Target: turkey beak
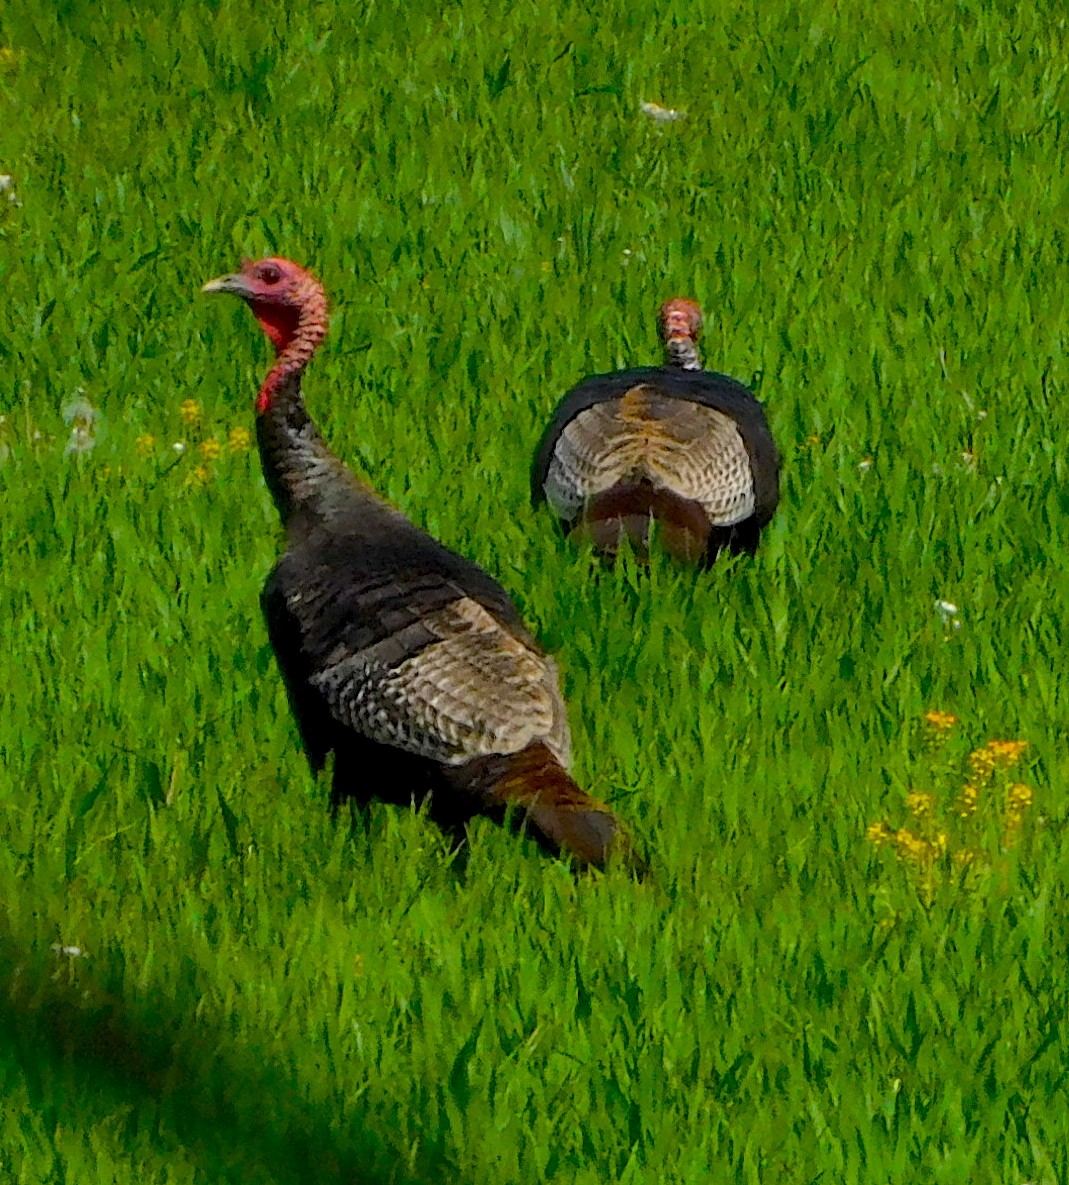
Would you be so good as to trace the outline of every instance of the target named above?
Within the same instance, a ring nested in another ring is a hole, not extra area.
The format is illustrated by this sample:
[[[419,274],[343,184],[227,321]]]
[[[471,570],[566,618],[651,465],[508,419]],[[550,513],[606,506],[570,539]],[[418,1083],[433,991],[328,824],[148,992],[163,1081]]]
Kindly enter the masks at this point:
[[[244,279],[240,274],[232,274],[219,277],[208,282],[201,289],[202,293],[229,293],[241,296],[246,295],[246,287]]]

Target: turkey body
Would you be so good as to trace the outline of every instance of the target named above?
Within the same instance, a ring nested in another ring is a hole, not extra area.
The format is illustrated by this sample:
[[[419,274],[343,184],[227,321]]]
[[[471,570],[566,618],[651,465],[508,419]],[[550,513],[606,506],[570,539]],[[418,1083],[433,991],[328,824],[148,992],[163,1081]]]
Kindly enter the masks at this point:
[[[312,770],[321,772],[328,754],[334,752],[333,792],[336,802],[351,797],[364,804],[375,798],[403,804],[432,792],[431,813],[442,824],[455,825],[480,812],[494,813],[476,776],[491,757],[517,754],[535,745],[566,768],[570,755],[569,731],[555,666],[527,631],[506,591],[491,578],[383,505],[380,515],[369,515],[366,507],[340,512],[327,527],[311,521],[290,532],[290,543],[266,582],[260,603]]]
[[[754,552],[762,527],[771,519],[778,502],[779,457],[762,405],[745,386],[726,376],[704,370],[662,365],[589,377],[564,396],[542,438],[532,468],[532,501],[546,501],[570,534],[590,540],[599,550],[612,555],[626,536],[638,556],[647,556],[653,521],[667,550],[686,562],[709,563],[724,547],[736,552]]]
[[[326,301],[318,281],[291,261],[268,258],[206,285],[206,291],[232,292],[246,300],[276,347],[277,358],[257,397],[257,438],[264,473],[287,534],[287,547],[266,581],[260,604],[312,771],[320,772],[333,752],[332,801],[381,799],[401,804],[430,797],[431,817],[453,829],[479,813],[501,820],[511,808],[547,849],[569,853],[579,865],[603,865],[614,850],[639,869],[613,812],[580,789],[568,772],[571,739],[556,667],[530,634],[506,591],[482,569],[444,547],[353,475],[329,449],[305,408],[301,376],[327,330]]]

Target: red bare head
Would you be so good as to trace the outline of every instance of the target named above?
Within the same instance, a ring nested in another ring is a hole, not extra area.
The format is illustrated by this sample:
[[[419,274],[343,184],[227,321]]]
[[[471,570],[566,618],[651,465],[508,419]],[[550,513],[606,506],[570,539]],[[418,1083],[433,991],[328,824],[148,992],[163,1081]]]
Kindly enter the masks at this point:
[[[246,301],[279,354],[285,352],[297,336],[299,329],[317,329],[316,345],[326,332],[327,320],[327,306],[323,288],[314,276],[294,262],[280,257],[270,257],[257,261],[243,260],[240,271],[208,282],[201,290],[208,293],[225,292],[239,296]]]
[[[690,299],[677,297],[666,301],[661,307],[659,317],[662,340],[666,343],[672,340],[688,339],[696,343],[700,336],[703,324],[703,315],[698,303]]]

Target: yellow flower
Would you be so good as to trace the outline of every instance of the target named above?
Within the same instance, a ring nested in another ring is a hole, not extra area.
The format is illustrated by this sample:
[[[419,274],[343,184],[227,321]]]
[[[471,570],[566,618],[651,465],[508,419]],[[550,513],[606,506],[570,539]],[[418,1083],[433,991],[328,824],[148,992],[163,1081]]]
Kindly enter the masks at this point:
[[[952,714],[940,711],[933,710],[925,714],[924,719],[927,725],[937,734],[946,733],[958,723],[958,718]]]
[[[211,476],[211,472],[209,468],[205,466],[197,466],[192,470],[187,479],[188,484],[195,487],[201,487],[207,484]]]
[[[921,818],[932,813],[934,802],[932,794],[920,791],[911,791],[906,798],[906,805],[915,818]]]
[[[878,847],[889,841],[891,838],[892,834],[886,822],[879,821],[870,825],[866,831],[866,839],[871,843]]]
[[[968,759],[969,765],[975,777],[981,781],[986,781],[991,775],[995,767],[995,758],[988,745],[970,753]]]
[[[154,436],[146,433],[138,436],[134,443],[137,454],[142,457],[147,457],[153,452],[156,442]]]
[[[967,818],[976,812],[979,795],[979,787],[973,783],[966,783],[957,802],[957,810],[960,817]]]
[[[251,433],[245,427],[235,427],[230,432],[228,440],[228,448],[231,453],[236,453],[246,450],[250,446],[252,438]]]
[[[186,425],[192,427],[199,423],[201,416],[201,405],[195,400],[191,399],[187,399],[180,405],[180,414],[183,421]]]
[[[968,848],[963,848],[954,852],[952,857],[953,863],[959,867],[966,867],[972,864],[976,861],[977,855],[976,851]]]
[[[198,449],[199,453],[206,461],[210,461],[219,457],[222,451],[222,446],[216,439],[208,438],[200,442]]]
[[[1032,805],[1034,798],[1033,789],[1025,784],[1019,783],[1011,786],[1007,793],[1007,808],[1017,812],[1022,812]]]
[[[1018,763],[1024,751],[1028,746],[1028,742],[1024,740],[1017,741],[990,741],[987,746],[993,765],[1003,769],[1008,769]]]
[[[912,863],[920,865],[930,862],[933,854],[929,842],[905,828],[900,828],[892,838],[899,857]]]

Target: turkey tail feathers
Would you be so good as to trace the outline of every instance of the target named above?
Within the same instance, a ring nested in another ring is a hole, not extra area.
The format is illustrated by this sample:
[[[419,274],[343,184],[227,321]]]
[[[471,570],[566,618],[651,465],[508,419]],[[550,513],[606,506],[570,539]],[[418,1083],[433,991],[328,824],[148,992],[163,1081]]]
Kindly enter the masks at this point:
[[[644,866],[611,810],[582,790],[543,743],[538,742],[515,754],[482,756],[445,772],[449,782],[475,799],[481,813],[502,816],[510,806],[517,808],[537,839],[551,851],[569,854],[579,866],[603,867],[616,856],[633,872],[644,872]]]
[[[618,485],[591,499],[571,533],[576,539],[587,540],[600,552],[613,556],[619,549],[621,540],[626,537],[638,559],[648,559],[652,521],[656,520],[660,543],[676,558],[688,564],[698,563],[705,558],[710,544],[711,522],[701,505],[663,488],[656,488],[646,480],[634,483]]]

